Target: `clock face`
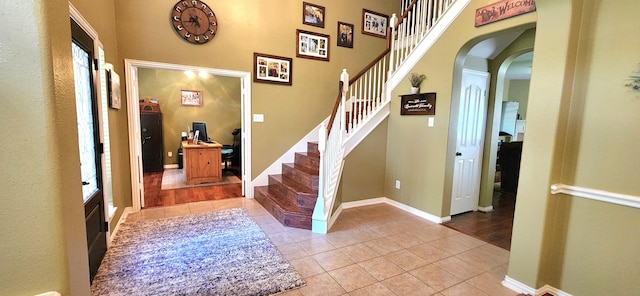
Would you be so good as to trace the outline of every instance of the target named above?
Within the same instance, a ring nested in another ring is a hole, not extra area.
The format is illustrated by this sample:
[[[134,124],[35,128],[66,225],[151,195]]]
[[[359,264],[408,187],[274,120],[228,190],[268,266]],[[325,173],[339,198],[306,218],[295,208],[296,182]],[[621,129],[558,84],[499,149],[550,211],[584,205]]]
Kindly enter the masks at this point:
[[[217,19],[213,11],[208,5],[201,1],[197,0],[183,0],[185,1],[180,1],[175,4],[171,13],[171,20],[174,28],[179,36],[192,43],[197,44],[204,44],[211,40],[217,32]]]

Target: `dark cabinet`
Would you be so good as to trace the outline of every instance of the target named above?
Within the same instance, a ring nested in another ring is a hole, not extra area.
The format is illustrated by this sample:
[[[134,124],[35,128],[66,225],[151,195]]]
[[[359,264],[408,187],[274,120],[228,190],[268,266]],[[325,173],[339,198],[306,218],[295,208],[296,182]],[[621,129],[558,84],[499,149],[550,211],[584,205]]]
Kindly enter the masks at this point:
[[[143,164],[143,172],[154,172],[163,171],[163,150],[162,127],[162,113],[141,113],[140,115],[142,152]]]

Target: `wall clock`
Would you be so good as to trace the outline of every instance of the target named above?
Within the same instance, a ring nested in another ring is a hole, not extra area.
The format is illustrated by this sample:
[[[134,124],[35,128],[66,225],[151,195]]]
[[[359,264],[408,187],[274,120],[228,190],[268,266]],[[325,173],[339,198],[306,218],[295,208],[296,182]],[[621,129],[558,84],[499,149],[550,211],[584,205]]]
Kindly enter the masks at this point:
[[[173,8],[171,14],[171,20],[176,33],[187,41],[196,44],[203,44],[209,42],[216,35],[218,25],[216,16],[211,8],[204,2],[197,0],[184,0],[176,3]]]

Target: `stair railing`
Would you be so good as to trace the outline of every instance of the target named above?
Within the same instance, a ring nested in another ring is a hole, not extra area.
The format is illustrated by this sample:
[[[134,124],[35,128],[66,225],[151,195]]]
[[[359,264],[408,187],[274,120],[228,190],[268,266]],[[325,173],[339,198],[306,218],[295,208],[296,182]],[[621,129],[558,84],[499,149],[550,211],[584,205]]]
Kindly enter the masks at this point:
[[[338,95],[331,115],[326,126],[322,123],[319,133],[318,146],[320,157],[318,197],[312,219],[312,232],[327,233],[329,226],[329,216],[332,210],[344,162],[345,143],[356,134],[379,112],[389,104],[390,100],[387,83],[390,77],[396,73],[399,68],[445,12],[457,0],[404,0],[402,4],[406,8],[399,19],[394,13],[390,20],[390,25],[387,29],[387,40],[385,50],[351,79],[345,68],[341,74]]]

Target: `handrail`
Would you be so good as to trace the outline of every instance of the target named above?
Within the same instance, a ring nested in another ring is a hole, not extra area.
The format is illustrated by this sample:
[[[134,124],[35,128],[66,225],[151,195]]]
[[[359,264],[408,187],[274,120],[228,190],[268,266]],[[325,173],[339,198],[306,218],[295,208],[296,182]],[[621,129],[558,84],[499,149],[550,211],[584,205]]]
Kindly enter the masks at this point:
[[[353,148],[346,144],[358,142],[371,128],[371,123],[379,122],[389,109],[391,88],[395,86],[388,84],[393,76],[406,71],[402,67],[416,48],[456,0],[402,0],[408,3],[400,19],[393,13],[386,28],[386,48],[350,80],[346,68],[341,73],[338,93],[328,123],[322,123],[319,129],[318,149],[320,156],[319,163],[318,196],[312,218],[312,228],[314,232],[326,233],[329,227],[329,217],[332,211],[342,172],[345,154]]]
[[[343,81],[339,81],[339,89],[338,93],[337,98],[334,104],[333,110],[330,117],[327,128],[327,135],[329,134],[333,125],[334,120],[337,115],[338,109],[341,102],[341,98],[343,93],[343,85],[344,85]]]
[[[349,86],[350,86],[370,70],[379,62],[391,51],[392,33],[391,28],[387,26],[386,43],[386,48],[368,64],[360,71],[352,77],[349,81]],[[338,106],[341,100],[343,88],[342,84],[341,84],[330,118],[329,125],[327,129],[328,135],[331,131],[331,126],[334,118],[337,116]],[[400,23],[401,24],[404,19],[406,19],[418,0],[413,0],[407,7],[400,18],[396,22],[393,26],[396,30]]]
[[[351,85],[372,68],[390,52],[391,48],[391,34],[390,29],[391,28],[387,27],[387,39],[386,48],[382,53],[377,56],[359,72],[352,78],[351,78],[349,82],[349,86]]]

